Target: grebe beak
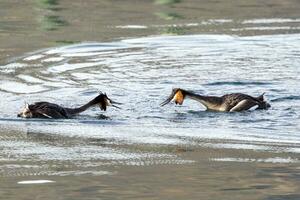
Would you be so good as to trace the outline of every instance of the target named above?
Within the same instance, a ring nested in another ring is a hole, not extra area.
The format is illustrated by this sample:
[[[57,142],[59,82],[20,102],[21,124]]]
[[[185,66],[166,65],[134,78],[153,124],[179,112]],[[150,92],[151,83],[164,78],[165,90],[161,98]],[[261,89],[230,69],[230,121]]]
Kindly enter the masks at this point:
[[[123,104],[118,102],[111,100],[110,101],[111,106],[116,108],[120,109],[122,109],[114,104],[121,105]]]
[[[160,104],[160,106],[164,106],[170,102],[171,102],[172,98],[173,100],[174,94],[171,94],[167,99]]]

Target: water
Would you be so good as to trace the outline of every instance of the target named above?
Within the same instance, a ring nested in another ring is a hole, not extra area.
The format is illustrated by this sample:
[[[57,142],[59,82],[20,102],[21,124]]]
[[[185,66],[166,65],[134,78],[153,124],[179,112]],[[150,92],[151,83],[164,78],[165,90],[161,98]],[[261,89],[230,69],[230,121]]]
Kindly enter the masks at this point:
[[[0,197],[7,199],[57,198],[66,199],[221,199],[299,199],[300,126],[299,51],[299,17],[291,11],[299,5],[275,3],[269,13],[262,12],[259,16],[227,14],[226,10],[237,7],[250,14],[253,6],[239,2],[227,8],[224,4],[208,2],[202,7],[216,11],[223,4],[224,12],[212,18],[206,10],[200,18],[196,11],[190,12],[190,5],[183,1],[181,6],[175,3],[170,6],[159,4],[164,1],[157,1],[153,4],[142,3],[134,6],[146,11],[136,23],[111,17],[112,13],[132,11],[128,0],[117,6],[108,5],[110,24],[98,25],[103,30],[83,29],[81,33],[74,31],[75,27],[69,16],[78,8],[80,4],[68,4],[62,0],[50,5],[32,4],[53,14],[43,19],[38,30],[12,25],[12,31],[6,27],[9,23],[0,22],[0,31],[8,40],[3,44],[10,46],[14,36],[20,41],[16,48],[3,48],[0,63],[0,150]],[[241,92],[256,96],[266,92],[266,96],[272,107],[268,110],[233,113],[207,112],[199,103],[187,99],[181,107],[170,104],[160,108],[159,104],[171,93],[173,87],[179,87],[207,95],[222,95],[226,93]],[[48,101],[67,106],[78,106],[95,97],[99,91],[106,92],[111,99],[123,103],[122,109],[109,108],[105,113],[94,107],[71,120],[21,119],[16,116],[25,102]],[[271,14],[283,7],[291,12],[287,17],[275,17]],[[24,31],[39,42],[24,41],[20,30]],[[155,34],[158,30],[172,30],[173,35]],[[79,26],[84,27],[89,25],[85,20],[88,15],[82,10],[83,21]],[[62,41],[61,33],[70,33],[68,41]],[[94,2],[87,6],[93,11],[99,4]],[[35,26],[36,21],[27,19],[28,26]],[[151,13],[161,19],[157,21],[149,17]],[[98,33],[112,33],[108,36],[94,36]],[[27,18],[16,14],[9,19]],[[19,10],[28,10],[28,1]],[[2,3],[8,10],[10,3]],[[130,17],[135,14],[128,12],[125,16]],[[102,119],[102,113],[111,119]],[[48,32],[53,33],[49,38],[45,38]],[[97,20],[90,20],[94,27]],[[4,32],[9,32],[13,36],[6,36]],[[108,42],[84,42],[88,40]],[[157,9],[167,10],[158,13]],[[170,14],[170,10],[178,14]],[[191,5],[197,5],[191,0]],[[165,18],[176,17],[170,20]]]

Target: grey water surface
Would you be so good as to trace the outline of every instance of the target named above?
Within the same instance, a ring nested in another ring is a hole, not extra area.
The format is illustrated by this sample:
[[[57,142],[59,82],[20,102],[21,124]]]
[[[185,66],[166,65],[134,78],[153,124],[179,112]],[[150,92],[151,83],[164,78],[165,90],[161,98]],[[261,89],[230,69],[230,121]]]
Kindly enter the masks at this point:
[[[66,17],[43,17],[42,30],[32,30],[32,37],[40,41],[37,47],[24,45],[30,41],[23,41],[13,49],[1,49],[6,53],[0,63],[0,199],[222,199],[299,199],[300,161],[300,67],[300,48],[299,18],[292,16],[282,18],[267,16],[262,11],[260,16],[234,15],[229,18],[224,12],[216,19],[207,14],[199,19],[190,16],[199,16],[183,5],[199,5],[193,1],[189,4],[182,0],[182,7],[175,3],[169,7],[162,1],[155,1],[149,5],[143,2],[141,8],[174,9],[180,14],[166,15],[178,19],[149,20],[147,11],[140,23],[132,23],[111,18],[112,24],[102,31],[127,35],[121,38],[114,34],[105,43],[90,34],[94,31],[88,31],[87,38],[96,38],[98,42],[85,42],[84,33],[75,41],[58,45],[52,43],[62,37],[56,35],[65,28],[74,27],[68,18],[72,11],[61,12],[62,8],[76,9],[79,4],[68,7],[65,0],[51,5],[35,4],[39,9],[63,13]],[[220,95],[240,91],[257,97],[264,92],[272,107],[268,110],[250,111],[238,113],[228,113],[208,112],[197,102],[187,99],[181,107],[171,103],[163,107],[158,106],[170,93],[173,87],[180,87],[207,95]],[[96,107],[72,119],[63,120],[43,119],[19,119],[17,114],[26,102],[47,101],[67,106],[80,106],[95,97],[99,91],[106,92],[111,99],[122,103],[122,109],[110,108],[105,113]],[[0,23],[0,34],[7,38],[4,33],[9,31],[8,24]],[[167,13],[152,10],[155,17],[164,18]],[[113,6],[103,0],[108,8],[119,10],[122,4]],[[43,31],[55,34],[43,41]],[[250,12],[251,6],[243,7],[239,1],[236,5]],[[129,1],[124,1],[125,10],[130,8]],[[169,27],[178,28],[154,34]],[[110,119],[102,119],[103,113]],[[93,2],[90,6],[94,8],[97,3]],[[26,10],[27,2],[21,9]],[[211,2],[203,5],[210,7]],[[8,7],[10,3],[1,3]],[[271,10],[276,12],[276,5]],[[76,38],[76,33],[69,36]],[[188,34],[181,32],[186,29]],[[134,37],[133,29],[137,31]]]

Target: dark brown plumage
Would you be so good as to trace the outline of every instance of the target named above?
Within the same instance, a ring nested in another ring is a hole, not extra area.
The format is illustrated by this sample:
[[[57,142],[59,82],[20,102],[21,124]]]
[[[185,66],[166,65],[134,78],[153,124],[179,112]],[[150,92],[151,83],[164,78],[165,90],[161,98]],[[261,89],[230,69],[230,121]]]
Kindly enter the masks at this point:
[[[108,98],[106,94],[100,93],[99,95],[92,100],[82,106],[75,108],[71,108],[63,107],[53,103],[45,102],[37,102],[33,104],[29,105],[30,104],[26,104],[22,111],[18,114],[18,117],[29,118],[56,118],[54,119],[63,118],[69,118],[82,112],[93,106],[97,105],[101,108],[100,109],[105,111],[107,107],[107,106],[111,106],[119,108],[113,104],[120,104],[116,102],[115,102]]]
[[[266,109],[270,107],[270,104],[265,101],[264,98],[264,94],[263,94],[258,97],[253,97],[249,95],[241,93],[237,93],[227,94],[223,96],[220,97],[216,96],[206,96],[193,93],[194,92],[184,90],[179,88],[175,88],[172,92],[168,99],[161,103],[161,106],[163,106],[170,102],[170,101],[174,100],[176,104],[182,104],[186,96],[197,101],[203,104],[207,109],[208,110],[228,112],[241,111],[249,110],[251,108],[255,106],[257,106],[256,110],[257,109]]]

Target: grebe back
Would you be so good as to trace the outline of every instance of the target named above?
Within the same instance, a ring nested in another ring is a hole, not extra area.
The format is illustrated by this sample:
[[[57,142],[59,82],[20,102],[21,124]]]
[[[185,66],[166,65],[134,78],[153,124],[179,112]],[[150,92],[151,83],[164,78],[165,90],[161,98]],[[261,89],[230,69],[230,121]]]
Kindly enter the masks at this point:
[[[255,109],[268,109],[271,105],[265,101],[264,97],[264,93],[258,97],[253,97],[249,95],[241,93],[233,93],[224,95],[220,97],[216,96],[208,96],[196,94],[190,91],[178,88],[173,89],[171,94],[165,101],[161,103],[161,107],[167,104],[171,101],[174,100],[175,103],[181,105],[186,97],[193,99],[199,102],[205,106],[207,110],[227,112],[235,112],[248,110],[256,105],[258,107]]]
[[[120,104],[108,98],[106,94],[100,92],[100,94],[96,97],[87,103],[79,107],[75,108],[69,108],[58,105],[53,103],[45,102],[37,102],[33,104],[30,105],[26,103],[24,108],[22,110],[18,115],[18,117],[29,118],[56,118],[54,119],[61,118],[69,118],[82,112],[93,106],[99,105],[100,109],[106,111],[106,110],[108,106],[112,106],[118,108],[120,108],[114,104]]]

